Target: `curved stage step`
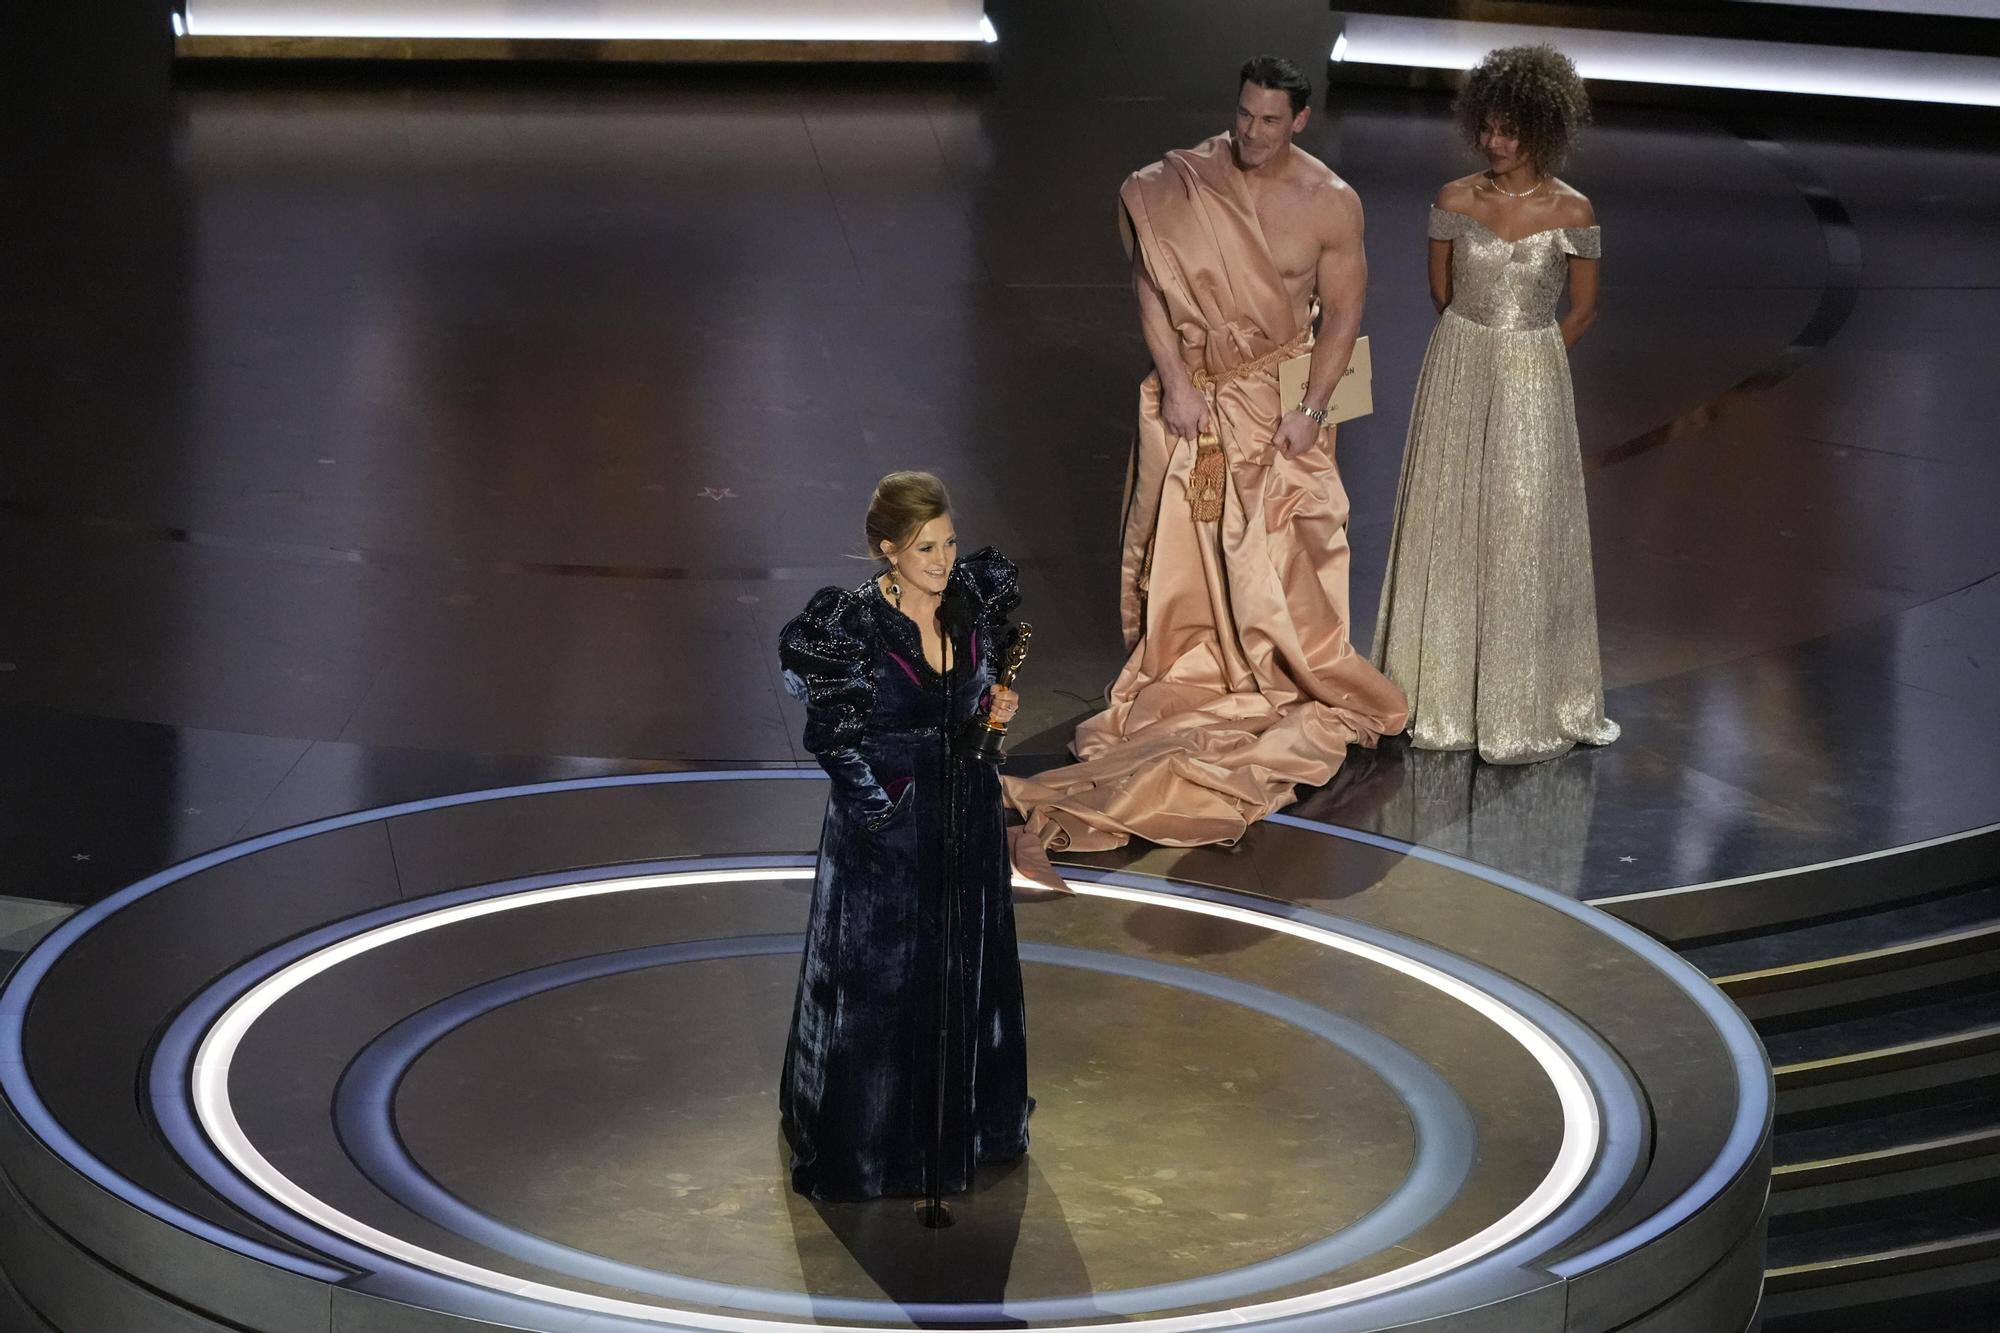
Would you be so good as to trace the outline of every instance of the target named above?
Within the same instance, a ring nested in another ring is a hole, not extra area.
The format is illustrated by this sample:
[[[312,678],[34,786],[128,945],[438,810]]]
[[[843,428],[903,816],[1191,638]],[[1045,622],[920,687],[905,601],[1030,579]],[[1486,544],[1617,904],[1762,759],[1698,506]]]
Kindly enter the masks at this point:
[[[772,1098],[824,788],[817,772],[766,771],[594,780],[454,798],[346,817],[230,848],[151,879],[66,923],[17,969],[1,1002],[9,1115],[0,1118],[0,1257],[36,1318],[62,1333],[104,1330],[790,1329],[814,1323],[1220,1328],[1310,1320],[1315,1330],[1734,1330],[1753,1326],[1762,1280],[1771,1083],[1753,1032],[1697,971],[1640,933],[1568,900],[1420,849],[1296,820],[1274,821],[1237,855],[1150,853],[1122,866],[1066,865],[1077,896],[1019,906],[1038,1108],[1031,1157],[964,1200],[952,1231],[918,1233],[903,1204],[808,1207],[784,1189]]]
[[[1801,1333],[1897,1326],[1944,1330],[1989,1328],[2000,1297],[2000,1017],[2000,831],[1988,830],[1778,876],[1621,899],[1610,910],[1672,940],[1754,1020],[1772,1058],[1778,1099],[1769,1221],[1771,1251],[1763,1318],[1771,1333]]]

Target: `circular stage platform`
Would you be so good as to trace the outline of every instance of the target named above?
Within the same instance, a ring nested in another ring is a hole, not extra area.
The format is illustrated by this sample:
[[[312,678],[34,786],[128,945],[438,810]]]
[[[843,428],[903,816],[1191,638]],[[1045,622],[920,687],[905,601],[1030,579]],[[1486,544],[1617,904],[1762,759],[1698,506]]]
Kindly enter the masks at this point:
[[[1742,1330],[1756,1321],[1772,1095],[1767,1067],[1748,1023],[1690,966],[1631,927],[1533,886],[1390,840],[1282,816],[1240,854],[1155,852],[1127,870],[1063,866],[1076,893],[1018,905],[1029,1009],[1033,1145],[1025,1162],[982,1178],[949,1231],[924,1231],[906,1201],[815,1206],[787,1189],[774,1100],[825,788],[816,770],[743,770],[604,779],[486,792],[343,816],[226,848],[144,881],[71,919],[22,964],[4,993],[4,1269],[48,1328],[352,1330],[683,1328],[759,1333],[804,1325],[1054,1327],[1115,1323],[1161,1333],[1250,1325],[1323,1330]]]

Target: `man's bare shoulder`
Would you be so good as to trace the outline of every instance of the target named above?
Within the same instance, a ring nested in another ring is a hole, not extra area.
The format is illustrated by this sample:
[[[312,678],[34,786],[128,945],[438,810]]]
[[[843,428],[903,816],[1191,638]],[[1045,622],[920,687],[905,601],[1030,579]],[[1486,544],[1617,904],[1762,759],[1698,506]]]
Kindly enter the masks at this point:
[[[1353,194],[1352,188],[1331,168],[1312,154],[1294,144],[1287,176],[1290,184],[1302,191],[1315,195]]]
[[[1294,145],[1292,167],[1288,178],[1314,217],[1322,220],[1332,230],[1354,225],[1362,212],[1358,194],[1344,179],[1317,158]]]
[[[1296,143],[1292,143],[1285,167],[1285,177],[1288,182],[1307,189],[1340,179],[1323,161]]]

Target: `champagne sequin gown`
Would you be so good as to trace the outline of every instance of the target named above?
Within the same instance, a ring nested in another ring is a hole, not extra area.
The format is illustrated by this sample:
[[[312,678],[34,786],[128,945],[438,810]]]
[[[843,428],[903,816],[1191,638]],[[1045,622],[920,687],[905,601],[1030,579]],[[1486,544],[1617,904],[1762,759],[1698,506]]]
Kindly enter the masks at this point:
[[[1466,214],[1432,208],[1428,235],[1452,242],[1452,298],[1430,342],[1416,388],[1375,641],[1375,662],[1409,697],[1411,744],[1425,750],[1476,750],[1489,763],[1528,763],[1560,755],[1576,744],[1606,745],[1620,730],[1604,714],[1590,544],[1570,371],[1556,316],[1571,255],[1595,260],[1600,254],[1599,228],[1548,229],[1509,243]]]

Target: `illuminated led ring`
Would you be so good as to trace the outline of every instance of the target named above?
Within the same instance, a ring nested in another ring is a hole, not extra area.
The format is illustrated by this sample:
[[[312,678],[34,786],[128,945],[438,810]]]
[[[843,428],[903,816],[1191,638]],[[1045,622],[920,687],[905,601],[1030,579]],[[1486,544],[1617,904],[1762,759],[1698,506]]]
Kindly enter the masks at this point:
[[[1245,1299],[1265,1291],[1304,1283],[1397,1245],[1435,1219],[1461,1191],[1475,1161],[1476,1133],[1470,1111],[1448,1081],[1400,1044],[1354,1020],[1258,985],[1184,966],[1089,949],[1024,942],[1021,961],[1102,972],[1197,993],[1274,1018],[1342,1050],[1370,1070],[1398,1096],[1415,1130],[1415,1157],[1399,1186],[1354,1223],[1296,1250],[1222,1272],[1148,1286],[1042,1298],[944,1303],[831,1297],[700,1279],[613,1260],[517,1229],[455,1197],[412,1160],[395,1124],[393,1104],[400,1081],[427,1050],[459,1028],[506,1005],[575,984],[683,963],[801,953],[803,934],[696,940],[571,959],[499,978],[435,1002],[395,1024],[371,1041],[344,1071],[335,1094],[334,1119],[340,1142],[354,1164],[393,1200],[451,1233],[550,1271],[663,1299],[782,1316],[950,1324],[1127,1316]]]
[[[1389,968],[1474,1010],[1509,1036],[1540,1066],[1557,1096],[1563,1120],[1562,1137],[1550,1169],[1534,1189],[1501,1218],[1445,1249],[1387,1272],[1313,1292],[1224,1310],[1128,1321],[1122,1326],[1137,1333],[1177,1333],[1308,1314],[1358,1302],[1444,1276],[1521,1241],[1574,1200],[1604,1148],[1616,1145],[1628,1168],[1638,1146],[1623,1135],[1607,1141],[1599,1098],[1607,1091],[1603,1077],[1595,1090],[1575,1058],[1541,1025],[1494,992],[1505,989],[1524,999],[1527,990],[1495,976],[1484,989],[1416,954],[1449,957],[1436,950],[1280,903],[1245,905],[1250,899],[1196,886],[1161,887],[1158,880],[1127,874],[1088,879],[1072,873],[1071,885],[1079,894],[1197,913],[1282,933]],[[744,1333],[806,1333],[817,1325],[664,1308],[525,1280],[426,1250],[339,1211],[286,1177],[251,1143],[236,1118],[228,1093],[229,1067],[251,1027],[280,999],[313,977],[375,948],[450,924],[519,908],[674,884],[708,884],[811,876],[807,865],[779,875],[775,857],[761,865],[631,877],[582,884],[560,883],[493,896],[441,895],[432,910],[379,924],[319,948],[258,981],[230,1004],[200,1038],[188,1090],[201,1128],[224,1160],[265,1195],[338,1238],[377,1255],[489,1292],[644,1322]],[[1614,1190],[1625,1171],[1600,1172]]]

